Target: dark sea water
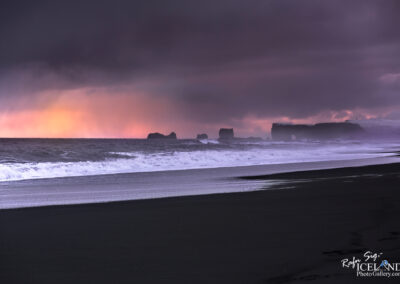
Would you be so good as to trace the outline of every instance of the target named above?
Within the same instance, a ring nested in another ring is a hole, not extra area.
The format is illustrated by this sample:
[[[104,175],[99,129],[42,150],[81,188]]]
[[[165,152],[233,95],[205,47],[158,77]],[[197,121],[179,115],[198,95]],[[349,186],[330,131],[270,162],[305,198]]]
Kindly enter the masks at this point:
[[[229,148],[231,144],[221,145],[216,142],[214,144],[210,143],[204,144],[195,140],[157,140],[135,139],[0,139],[0,163],[26,163],[31,162],[35,163],[46,162],[66,162],[95,161],[104,161],[109,159],[122,158],[128,158],[130,154],[135,153],[151,154],[152,153],[172,153],[176,151],[193,151],[209,149],[216,149]]]

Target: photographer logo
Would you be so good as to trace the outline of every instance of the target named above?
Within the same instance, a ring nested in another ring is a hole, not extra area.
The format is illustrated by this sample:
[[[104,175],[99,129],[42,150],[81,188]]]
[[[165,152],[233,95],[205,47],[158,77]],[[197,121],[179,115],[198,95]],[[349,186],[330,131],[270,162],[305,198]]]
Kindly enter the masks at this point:
[[[387,278],[400,276],[400,262],[392,262],[384,258],[382,253],[375,253],[370,251],[366,251],[361,258],[356,258],[354,255],[351,259],[347,258],[341,260],[342,267],[348,269],[355,269],[357,277],[387,277]]]

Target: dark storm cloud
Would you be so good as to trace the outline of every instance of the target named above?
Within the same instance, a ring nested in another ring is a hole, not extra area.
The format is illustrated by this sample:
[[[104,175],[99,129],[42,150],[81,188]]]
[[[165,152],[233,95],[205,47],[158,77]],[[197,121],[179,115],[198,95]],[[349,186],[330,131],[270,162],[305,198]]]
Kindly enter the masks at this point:
[[[15,89],[23,80],[25,96],[30,90],[54,88],[72,88],[89,85],[103,85],[108,86],[146,81],[154,96],[168,96],[186,116],[197,121],[217,122],[252,115],[262,117],[287,116],[294,118],[302,118],[327,110],[396,106],[400,104],[396,74],[400,74],[399,1],[192,1],[175,0],[167,1],[39,1],[2,1],[0,5],[0,96],[17,96]]]

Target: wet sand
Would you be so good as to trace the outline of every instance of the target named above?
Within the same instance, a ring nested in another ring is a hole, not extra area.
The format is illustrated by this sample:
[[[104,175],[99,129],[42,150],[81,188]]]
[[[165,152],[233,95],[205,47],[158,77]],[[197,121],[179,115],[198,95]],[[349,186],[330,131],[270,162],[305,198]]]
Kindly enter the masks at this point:
[[[400,262],[400,164],[372,166],[268,175],[241,179],[284,181],[264,191],[179,197],[96,204],[0,210],[0,283],[306,283],[312,280],[316,283],[356,283],[355,270],[341,268],[341,258],[360,256],[367,250],[381,252],[393,262]],[[364,282],[379,283],[385,279],[360,279]]]

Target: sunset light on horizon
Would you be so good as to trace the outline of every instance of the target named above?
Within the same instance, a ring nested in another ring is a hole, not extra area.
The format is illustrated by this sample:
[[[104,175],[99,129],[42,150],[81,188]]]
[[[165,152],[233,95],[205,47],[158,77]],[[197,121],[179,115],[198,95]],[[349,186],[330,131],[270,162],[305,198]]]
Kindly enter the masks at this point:
[[[146,138],[149,132],[159,132],[167,134],[175,130],[179,138],[193,138],[198,133],[206,132],[216,138],[219,127],[235,127],[236,133],[244,137],[251,136],[268,137],[272,122],[310,124],[320,122],[337,122],[354,119],[372,119],[382,117],[382,113],[390,114],[390,111],[383,112],[379,109],[376,113],[365,110],[326,111],[306,118],[292,118],[283,116],[273,117],[257,117],[250,115],[241,118],[211,123],[198,123],[188,120],[184,113],[179,113],[179,107],[168,102],[162,97],[155,98],[144,94],[119,93],[109,94],[106,89],[97,89],[81,88],[81,89],[58,91],[56,96],[43,105],[31,107],[24,105],[17,106],[11,110],[0,113],[0,137],[41,138]],[[41,96],[46,97],[51,96],[51,91],[36,96],[39,101]]]

